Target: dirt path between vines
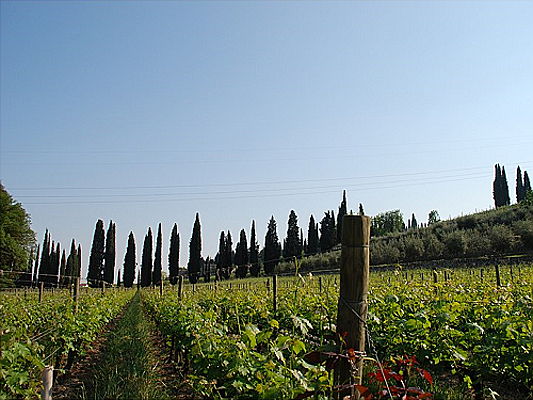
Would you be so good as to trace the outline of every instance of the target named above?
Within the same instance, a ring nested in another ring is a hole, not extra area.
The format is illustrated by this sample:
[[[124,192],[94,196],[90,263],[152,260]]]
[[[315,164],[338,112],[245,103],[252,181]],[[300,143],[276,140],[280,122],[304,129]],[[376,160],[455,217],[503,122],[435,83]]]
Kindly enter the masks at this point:
[[[163,400],[168,399],[191,400],[195,398],[190,387],[184,379],[181,372],[171,360],[169,352],[163,339],[152,322],[144,313],[139,294],[136,295],[122,314],[109,324],[105,333],[91,345],[86,357],[74,365],[68,373],[60,378],[54,387],[53,394],[54,400],[98,400],[102,399],[151,400]]]

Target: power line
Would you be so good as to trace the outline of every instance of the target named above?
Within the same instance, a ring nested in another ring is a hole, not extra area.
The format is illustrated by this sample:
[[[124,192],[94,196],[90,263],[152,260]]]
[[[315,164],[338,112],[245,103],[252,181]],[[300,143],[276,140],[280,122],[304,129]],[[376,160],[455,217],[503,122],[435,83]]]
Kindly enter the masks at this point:
[[[138,189],[160,189],[183,188],[223,187],[265,185],[322,182],[368,179],[374,179],[426,175],[462,171],[485,170],[493,167],[492,166],[482,166],[463,168],[459,168],[440,170],[435,170],[415,172],[360,176],[311,179],[286,180],[268,181],[214,183],[177,185],[157,185],[135,186],[95,186],[91,187],[85,186],[66,186],[34,187],[14,187],[9,189],[14,190],[26,190],[30,191],[35,190],[115,190]],[[515,164],[526,165],[533,163],[533,161],[523,161],[519,162],[515,162]]]
[[[214,196],[210,197],[200,197],[165,199],[126,200],[114,201],[101,201],[79,202],[25,202],[24,205],[65,205],[69,204],[74,205],[99,204],[114,204],[137,203],[158,203],[167,202],[190,201],[219,200],[228,200],[239,199],[272,197],[295,196],[301,196],[318,194],[337,193],[339,189],[335,190],[331,190],[307,192],[282,193],[272,194],[267,193],[260,195],[227,196],[221,197]],[[455,179],[437,180],[419,183],[407,183],[399,185],[368,187],[359,189],[352,190],[352,192],[375,190],[389,189],[401,187],[425,185],[439,183],[451,182],[476,179],[489,176],[488,174],[484,176],[479,176],[460,178]],[[357,185],[349,185],[352,186],[359,186]]]

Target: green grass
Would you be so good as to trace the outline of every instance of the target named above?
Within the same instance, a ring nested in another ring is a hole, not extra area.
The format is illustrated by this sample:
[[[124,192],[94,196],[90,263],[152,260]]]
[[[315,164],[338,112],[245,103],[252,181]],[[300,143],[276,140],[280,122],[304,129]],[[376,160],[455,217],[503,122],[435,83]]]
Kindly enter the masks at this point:
[[[123,317],[118,323],[115,329],[108,334],[107,342],[102,356],[90,382],[87,382],[81,398],[87,400],[111,399],[146,400],[151,399],[164,400],[170,398],[160,380],[155,367],[156,362],[153,358],[153,346],[150,340],[150,332],[154,327],[152,322],[147,319],[143,312],[139,293],[137,293],[128,307]]]

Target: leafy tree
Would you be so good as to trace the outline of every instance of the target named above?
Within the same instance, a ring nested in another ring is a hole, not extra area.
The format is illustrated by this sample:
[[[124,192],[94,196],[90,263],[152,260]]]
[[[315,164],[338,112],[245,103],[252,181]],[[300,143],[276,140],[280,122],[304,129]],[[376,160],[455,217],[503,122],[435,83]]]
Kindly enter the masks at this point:
[[[240,232],[239,242],[237,244],[235,254],[235,263],[237,267],[236,274],[237,278],[245,278],[247,274],[248,270],[248,250],[246,234],[244,228]]]
[[[150,226],[144,240],[142,256],[141,265],[141,287],[149,287],[151,284],[153,263],[152,259],[153,247],[153,237],[152,232]]]
[[[256,277],[259,276],[260,271],[259,258],[259,248],[256,237],[255,225],[255,221],[252,221],[249,254],[249,261],[251,265],[250,270],[251,275]]]
[[[317,254],[320,250],[319,233],[318,228],[318,224],[316,224],[313,214],[310,217],[308,228],[307,252],[309,254]]]
[[[371,224],[371,230],[372,236],[376,237],[403,231],[405,229],[405,225],[403,221],[403,216],[399,209],[378,214],[372,219]]]
[[[112,285],[114,283],[115,267],[116,254],[115,253],[115,242],[116,244],[115,236],[116,228],[114,223],[111,220],[107,232],[105,252],[104,261],[105,259],[104,268],[104,279],[107,283]]]
[[[51,269],[50,270],[49,282],[52,286],[56,286],[58,282],[60,269],[60,255],[61,257],[60,249],[60,245],[59,241],[54,248],[54,242],[52,241],[51,249],[50,264]]]
[[[504,167],[500,167],[500,165],[496,163],[495,168],[495,178],[493,184],[493,195],[495,202],[496,208],[502,207],[510,204],[510,200],[507,180]]]
[[[170,240],[168,261],[169,263],[169,278],[172,285],[176,284],[178,280],[179,270],[179,237],[177,225],[175,222],[171,235]]]
[[[324,216],[320,223],[320,248],[321,252],[325,252],[331,250],[334,246],[336,242],[335,219],[332,211],[327,211]]]
[[[190,283],[194,284],[198,281],[199,275],[201,271],[201,227],[199,218],[199,214],[197,212],[193,228],[192,236],[190,242],[190,247],[188,267],[188,274]]]
[[[343,194],[343,198],[339,207],[339,209],[337,217],[337,228],[336,232],[337,236],[336,239],[336,243],[341,243],[342,237],[342,225],[344,216],[347,214],[347,205],[346,196],[346,192],[344,189]]]
[[[134,235],[131,231],[128,238],[127,248],[124,260],[123,269],[123,279],[124,287],[131,288],[135,279],[136,259],[136,249]]]
[[[274,273],[275,267],[278,263],[281,255],[281,245],[278,238],[277,231],[277,225],[275,220],[273,216],[272,216],[268,224],[267,231],[265,237],[265,245],[263,251],[263,257],[265,273],[271,275]]]
[[[523,199],[525,195],[524,186],[522,178],[522,173],[520,167],[520,166],[517,167],[516,182],[516,199],[517,203],[521,202]]]
[[[0,269],[22,271],[27,268],[31,250],[35,244],[35,234],[31,228],[31,218],[20,203],[16,202],[6,190],[0,182]]]
[[[288,224],[287,237],[284,243],[283,254],[284,257],[288,258],[301,255],[301,244],[299,235],[300,231],[298,224],[298,220],[295,211],[291,210],[289,215]]]
[[[438,210],[432,210],[429,212],[428,219],[428,225],[431,225],[440,221],[440,217],[437,211]]]
[[[105,237],[104,229],[104,225],[103,221],[99,219],[96,224],[92,245],[90,257],[89,262],[87,280],[89,286],[94,287],[98,287],[102,280],[103,276],[104,245],[105,244],[104,235]]]
[[[154,262],[153,272],[152,285],[158,285],[161,283],[162,273],[162,238],[161,223],[159,223],[158,228],[158,232],[156,242],[156,246]]]

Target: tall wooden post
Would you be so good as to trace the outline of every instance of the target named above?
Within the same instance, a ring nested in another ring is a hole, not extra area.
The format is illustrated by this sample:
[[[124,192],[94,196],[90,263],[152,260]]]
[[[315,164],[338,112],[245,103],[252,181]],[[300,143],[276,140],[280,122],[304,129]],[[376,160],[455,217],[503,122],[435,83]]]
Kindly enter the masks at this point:
[[[38,295],[39,303],[42,302],[43,298],[44,286],[44,282],[40,282],[39,285],[39,290]]]
[[[273,278],[273,286],[272,284],[273,290],[273,311],[276,312],[277,310],[277,275],[274,275]]]
[[[164,296],[163,295],[163,280],[162,278],[159,284],[160,297]]]
[[[79,298],[80,278],[81,277],[77,277],[75,280],[73,291],[74,311],[74,313],[77,313],[78,309]]]
[[[368,307],[369,263],[370,217],[357,215],[344,215],[342,229],[342,244],[340,278],[340,290],[337,319],[337,333],[341,341],[340,345],[342,353],[350,349],[361,352],[365,352],[365,329]],[[350,382],[351,374],[351,369],[348,361],[344,360],[339,363],[336,372],[337,384],[342,385]],[[356,362],[355,384],[362,384],[362,358]]]
[[[321,294],[323,289],[322,276],[319,276],[318,278],[319,282],[319,291]]]
[[[44,400],[52,400],[52,396],[53,374],[53,367],[51,366],[45,366],[45,367],[42,374],[42,380],[43,386],[41,399]]]
[[[178,278],[178,298],[180,299],[182,298],[183,284],[183,277],[181,274]]]
[[[501,285],[500,271],[499,266],[497,263],[495,266],[496,278],[496,282],[498,287],[502,286]]]

